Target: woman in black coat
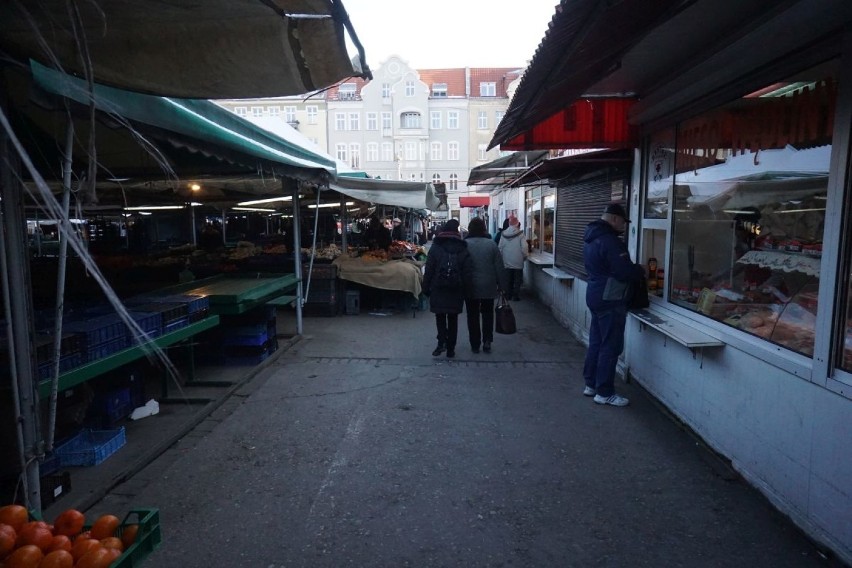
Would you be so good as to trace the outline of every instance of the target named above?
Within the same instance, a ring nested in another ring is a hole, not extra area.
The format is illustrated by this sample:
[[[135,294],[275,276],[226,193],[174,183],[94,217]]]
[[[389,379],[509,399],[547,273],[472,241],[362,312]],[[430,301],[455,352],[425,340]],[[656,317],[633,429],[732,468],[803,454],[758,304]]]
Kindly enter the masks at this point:
[[[436,235],[427,257],[423,281],[423,293],[430,298],[430,311],[435,314],[438,345],[432,353],[436,357],[446,350],[448,358],[454,357],[458,328],[458,315],[462,312],[465,298],[472,289],[473,271],[473,262],[467,249],[467,245],[458,232],[459,222],[453,218],[446,222],[442,231]],[[442,273],[451,256],[455,255],[456,265],[460,271],[460,276],[457,282],[448,283]]]

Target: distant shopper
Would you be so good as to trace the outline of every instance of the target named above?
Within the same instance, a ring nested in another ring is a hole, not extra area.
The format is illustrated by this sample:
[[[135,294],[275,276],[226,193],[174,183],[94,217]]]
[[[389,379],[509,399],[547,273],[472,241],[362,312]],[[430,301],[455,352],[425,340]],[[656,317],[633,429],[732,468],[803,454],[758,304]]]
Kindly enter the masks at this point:
[[[520,221],[513,215],[508,218],[508,227],[502,231],[498,246],[508,277],[506,292],[511,300],[520,301],[520,291],[523,278],[524,261],[529,254],[529,248],[521,229]]]
[[[468,226],[467,247],[473,262],[473,275],[471,291],[465,301],[468,332],[472,353],[479,353],[481,344],[484,353],[490,353],[494,335],[494,302],[499,290],[506,286],[506,274],[498,247],[487,232],[486,224],[483,219],[477,217],[471,220]]]
[[[365,234],[365,240],[368,247],[373,250],[377,249],[386,250],[390,247],[391,241],[391,234],[376,214],[370,216],[370,221]]]
[[[472,286],[473,262],[469,253],[467,244],[459,234],[459,221],[450,218],[445,224],[442,231],[436,235],[428,253],[423,280],[423,293],[430,298],[430,311],[434,313],[437,331],[437,346],[431,355],[438,356],[446,350],[448,358],[454,357],[458,328],[458,314],[462,312],[464,300]]]
[[[392,223],[392,227],[391,236],[392,240],[398,241],[402,241],[406,240],[404,227],[401,219],[397,218],[393,218]]]
[[[503,223],[502,228],[498,229],[494,238],[495,243],[499,244],[502,235],[502,231],[508,228],[509,226],[509,218],[506,218]]]
[[[625,231],[628,221],[624,208],[618,204],[609,204],[600,219],[590,222],[585,231],[583,252],[585,268],[588,274],[586,302],[592,316],[589,334],[589,345],[584,364],[584,396],[594,396],[594,402],[602,405],[625,406],[629,404],[629,400],[615,393],[614,380],[617,362],[624,346],[624,333],[629,300],[635,284],[645,276],[644,267],[631,261],[626,245],[620,235]]]

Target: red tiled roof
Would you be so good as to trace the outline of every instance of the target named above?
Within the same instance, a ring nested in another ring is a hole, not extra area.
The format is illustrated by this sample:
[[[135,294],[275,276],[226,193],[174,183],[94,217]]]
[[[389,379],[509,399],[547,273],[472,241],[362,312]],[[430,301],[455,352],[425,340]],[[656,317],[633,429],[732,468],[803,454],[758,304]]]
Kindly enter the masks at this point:
[[[492,82],[496,84],[496,97],[507,97],[507,89],[508,85],[522,74],[522,70],[515,68],[471,68],[471,96],[479,96],[479,84],[483,82]]]
[[[420,80],[424,82],[429,88],[431,93],[432,86],[437,83],[445,83],[447,86],[447,97],[463,97],[466,95],[465,88],[465,68],[454,68],[452,69],[437,69],[417,70],[420,76]]]

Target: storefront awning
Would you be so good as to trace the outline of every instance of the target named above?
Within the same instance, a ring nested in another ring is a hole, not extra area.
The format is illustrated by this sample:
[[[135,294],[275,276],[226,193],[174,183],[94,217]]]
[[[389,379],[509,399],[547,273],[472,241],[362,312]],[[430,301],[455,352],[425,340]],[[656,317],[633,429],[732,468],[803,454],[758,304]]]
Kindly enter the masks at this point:
[[[490,196],[463,196],[459,198],[460,207],[487,207],[490,203]]]
[[[351,61],[345,43],[347,32],[354,45],[361,49],[341,0],[210,0],[201,3],[184,0],[164,0],[153,3],[128,0],[75,3],[73,15],[66,0],[33,0],[0,3],[0,50],[24,64],[29,58],[81,77],[87,76],[81,61],[91,61],[90,69],[94,82],[134,91],[172,97],[213,99],[266,97],[301,94],[320,89],[352,76],[372,78],[362,51],[356,64]]]
[[[544,180],[551,181],[563,179],[601,167],[631,163],[633,159],[633,149],[617,149],[615,150],[596,150],[569,155],[542,161],[535,165],[519,176],[511,183],[512,188],[540,182]]]
[[[329,182],[329,188],[359,200],[371,203],[401,207],[418,210],[423,209],[436,210],[440,202],[435,193],[434,185],[430,183],[411,182],[353,177],[342,175]]]
[[[479,192],[485,192],[502,187],[509,183],[527,170],[531,166],[543,159],[549,152],[537,150],[531,151],[514,152],[472,169],[467,182],[468,187],[473,187]]]
[[[260,160],[292,167],[327,171],[331,176],[336,174],[336,163],[331,157],[313,151],[293,141],[289,141],[241,118],[208,100],[190,99],[176,99],[142,94],[95,84],[92,94],[84,81],[33,62],[31,66],[35,83],[47,92],[62,96],[84,105],[93,100],[97,109],[111,116],[158,128],[169,133],[182,135],[182,143],[195,145],[196,149],[220,155],[223,149],[232,154],[228,158],[238,155],[252,162]]]
[[[638,146],[638,129],[628,123],[628,113],[636,99],[614,98],[587,98],[576,101],[566,108],[536,124],[530,129],[501,144],[501,150],[569,149],[576,148],[625,148]]]

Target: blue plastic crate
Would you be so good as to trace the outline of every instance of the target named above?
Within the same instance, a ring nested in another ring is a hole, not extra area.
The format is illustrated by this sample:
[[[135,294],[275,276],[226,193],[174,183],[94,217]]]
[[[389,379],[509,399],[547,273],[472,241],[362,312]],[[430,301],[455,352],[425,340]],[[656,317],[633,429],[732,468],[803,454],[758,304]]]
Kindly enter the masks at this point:
[[[55,449],[55,453],[59,458],[61,467],[76,466],[90,466],[99,464],[105,460],[126,444],[126,436],[124,427],[114,430],[97,430],[85,429],[75,436]]]
[[[81,321],[72,321],[64,324],[63,329],[68,332],[78,334],[86,347],[102,344],[123,336],[125,335],[125,325],[118,315],[113,314],[88,319]]]
[[[209,299],[207,296],[190,294],[174,294],[170,295],[152,298],[152,302],[182,303],[187,305],[188,313],[191,314],[205,309],[209,309]]]
[[[81,366],[84,362],[82,353],[74,353],[60,358],[59,369],[60,374],[77,367]],[[52,362],[47,362],[38,365],[39,380],[45,380],[52,377],[53,367]]]
[[[136,324],[144,331],[153,337],[155,337],[162,333],[163,322],[162,313],[158,312],[153,312],[131,311],[129,314]],[[128,328],[128,334],[132,333]]]
[[[270,338],[270,335],[268,329],[260,333],[246,334],[234,334],[228,333],[222,337],[222,346],[262,346],[268,342]]]
[[[165,325],[163,332],[165,334],[180,329],[189,325],[189,317],[185,317],[173,321]]]
[[[126,335],[122,335],[107,342],[91,346],[86,349],[86,362],[92,362],[113,354],[118,352],[128,347],[128,338]]]

